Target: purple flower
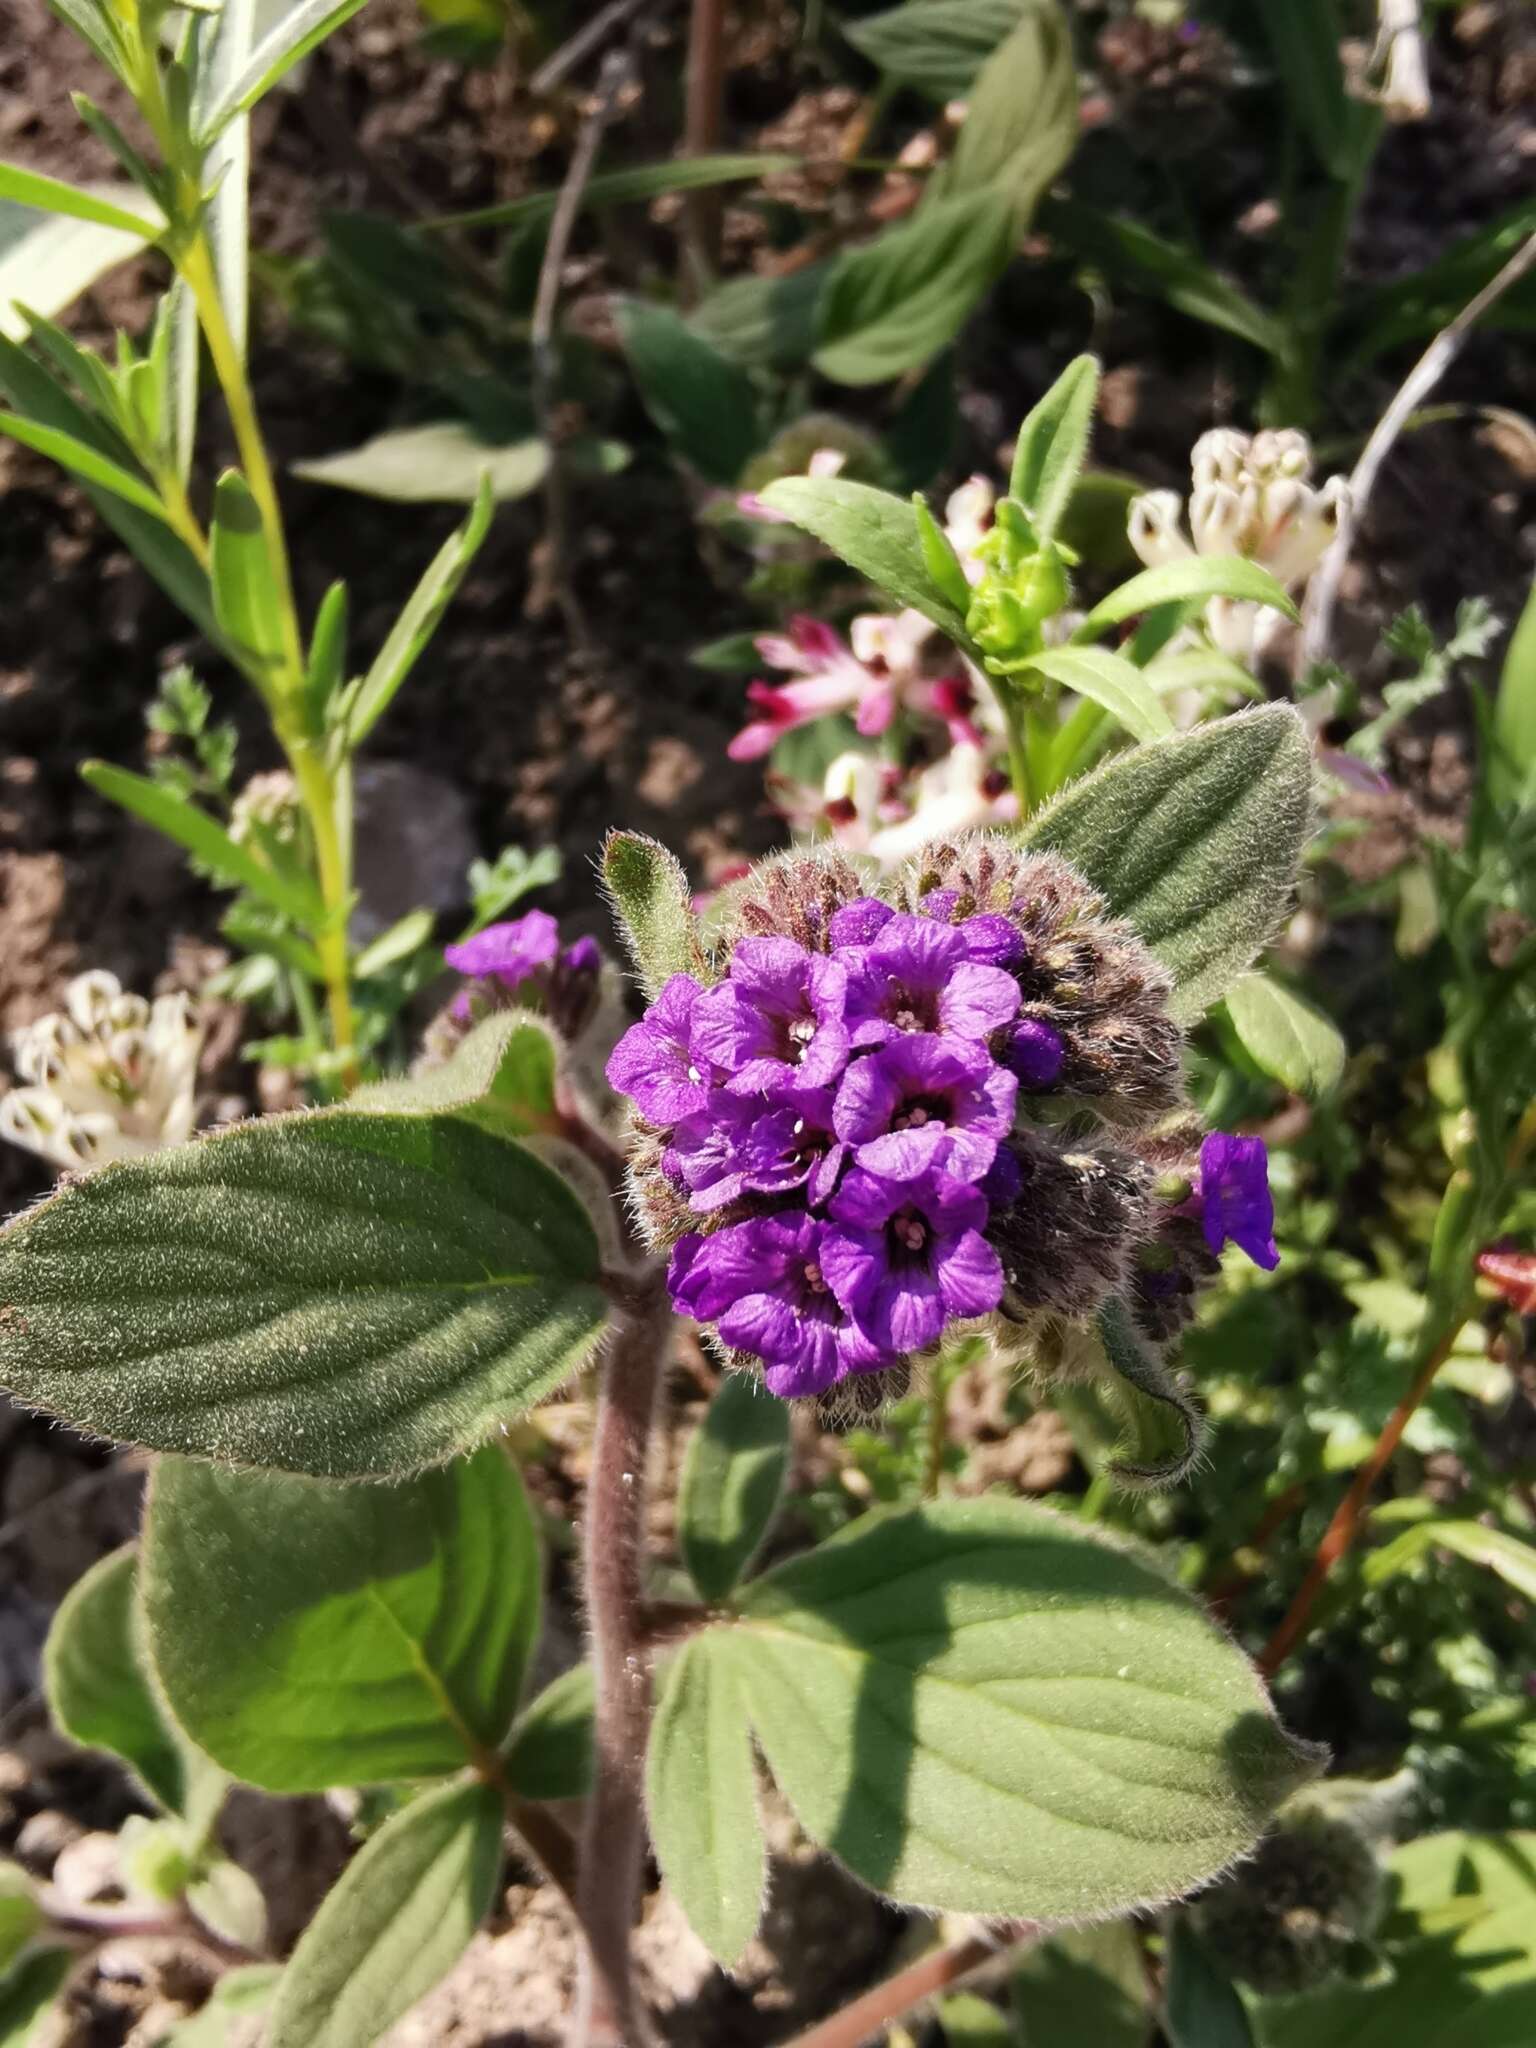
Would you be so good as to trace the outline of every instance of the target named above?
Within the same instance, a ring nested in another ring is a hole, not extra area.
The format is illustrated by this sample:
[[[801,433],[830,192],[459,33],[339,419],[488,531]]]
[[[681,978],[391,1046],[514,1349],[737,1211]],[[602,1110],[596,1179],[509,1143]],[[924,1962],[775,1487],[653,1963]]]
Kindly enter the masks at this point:
[[[853,900],[839,908],[833,915],[828,928],[828,940],[832,948],[869,944],[896,914],[891,906],[876,898],[865,897]]]
[[[1019,959],[1026,950],[1024,938],[1010,919],[998,913],[980,913],[965,919],[956,928],[966,942],[971,958],[1000,968]]]
[[[558,964],[561,971],[571,975],[595,974],[601,970],[602,954],[596,940],[589,936],[582,936],[566,947],[560,956]]]
[[[847,1150],[832,1130],[832,1095],[830,1089],[786,1089],[772,1100],[716,1090],[703,1110],[680,1123],[663,1161],[663,1169],[688,1188],[693,1209],[708,1214],[750,1192],[777,1195],[804,1186],[810,1203],[820,1203],[830,1196]]]
[[[794,940],[780,937],[753,937],[739,941],[732,956],[729,979],[707,992],[698,1003],[691,1027],[691,1049],[724,1072],[732,1093],[759,1093],[789,1083],[814,1087],[835,1083],[846,1061],[850,1042],[843,1019],[847,976],[842,963],[809,952]]]
[[[832,1119],[837,1136],[854,1147],[856,1163],[872,1172],[904,1180],[940,1167],[959,1180],[977,1181],[991,1168],[1000,1140],[1011,1128],[1018,1083],[1013,1075],[995,1065],[984,1048],[956,1039],[920,1034],[897,1038],[849,1069],[837,1093]]]
[[[1211,1132],[1202,1141],[1199,1163],[1199,1200],[1202,1225],[1209,1250],[1218,1256],[1227,1242],[1235,1243],[1257,1266],[1273,1271],[1280,1257],[1274,1236],[1274,1210],[1268,1179],[1267,1147],[1262,1139]]]
[[[625,1032],[609,1058],[605,1074],[612,1088],[633,1098],[644,1117],[659,1125],[670,1125],[705,1108],[712,1077],[706,1061],[698,1059],[692,1045],[694,1022],[703,992],[690,976],[678,973],[669,979],[641,1021]]]
[[[1065,1060],[1065,1041],[1054,1027],[1038,1019],[1024,1019],[1010,1033],[1002,1055],[1003,1060],[1027,1090],[1041,1090],[1051,1087],[1059,1077]]]
[[[970,956],[965,927],[944,926],[922,916],[893,915],[870,944],[843,953],[848,973],[846,1016],[854,1047],[884,1044],[911,1032],[982,1041],[1016,1017],[1020,1000],[1017,982],[999,967],[979,963]]]
[[[445,947],[444,958],[449,967],[464,975],[492,977],[511,990],[553,961],[560,950],[557,920],[544,911],[535,909],[517,919],[489,926],[463,942]]]
[[[832,1204],[833,1222],[821,1244],[821,1269],[836,1298],[867,1338],[887,1353],[902,1354],[919,1350],[936,1340],[949,1320],[986,1314],[1001,1301],[1004,1281],[999,1256],[980,1234],[989,1208],[980,1190],[935,1172],[899,1185],[872,1173],[854,1170]]]
[[[856,1326],[823,1275],[821,1252],[831,1233],[828,1225],[801,1212],[751,1219],[704,1238],[684,1238],[674,1252],[668,1278],[676,1306],[700,1320],[716,1322],[722,1341],[763,1359],[765,1384],[784,1399],[819,1394],[849,1373],[875,1369],[890,1361]]]

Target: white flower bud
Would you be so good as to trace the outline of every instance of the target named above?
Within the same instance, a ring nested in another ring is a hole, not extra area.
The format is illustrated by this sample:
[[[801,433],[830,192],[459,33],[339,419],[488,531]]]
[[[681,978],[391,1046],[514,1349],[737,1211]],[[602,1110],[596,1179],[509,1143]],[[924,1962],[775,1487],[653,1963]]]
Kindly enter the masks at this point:
[[[972,561],[972,554],[990,528],[997,493],[988,478],[977,475],[970,478],[950,495],[945,505],[944,531],[960,560],[968,581],[977,582],[983,572],[983,565]]]
[[[845,468],[848,457],[845,451],[832,448],[819,448],[813,452],[807,465],[807,475],[813,477],[836,477]]]
[[[1230,555],[1241,552],[1241,540],[1251,515],[1251,507],[1245,505],[1241,491],[1229,482],[1214,482],[1196,489],[1190,504],[1190,527],[1197,551],[1204,556]]]
[[[1148,567],[1156,567],[1190,555],[1193,551],[1179,528],[1183,507],[1181,499],[1172,491],[1162,490],[1143,494],[1132,500],[1128,510],[1128,538],[1139,559]]]
[[[121,986],[116,977],[104,970],[92,970],[73,978],[66,991],[66,1004],[70,1015],[82,1033],[91,1034],[106,1020],[114,1003],[122,996]]]
[[[1244,470],[1250,445],[1249,437],[1233,429],[1220,428],[1208,431],[1197,440],[1191,455],[1192,476],[1196,488],[1218,482],[1235,484]]]

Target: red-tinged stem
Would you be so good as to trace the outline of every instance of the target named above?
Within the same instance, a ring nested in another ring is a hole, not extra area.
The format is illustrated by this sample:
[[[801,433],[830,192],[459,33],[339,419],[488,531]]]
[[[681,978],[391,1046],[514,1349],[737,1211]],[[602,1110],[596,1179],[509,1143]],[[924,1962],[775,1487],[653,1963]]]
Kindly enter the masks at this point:
[[[602,1363],[584,1535],[586,1599],[595,1683],[594,1782],[588,1805],[576,1899],[590,1955],[573,2037],[579,2048],[642,2048],[651,2036],[633,1983],[630,1940],[638,1913],[645,1842],[643,1771],[651,1707],[649,1662],[641,1632],[645,1496],[650,1437],[672,1321],[662,1276],[656,1272],[619,1307]]]
[[[860,2048],[881,2035],[884,2029],[923,2001],[947,1989],[988,1962],[1038,1938],[1041,1930],[1031,1922],[1009,1922],[977,1933],[947,1947],[930,1951],[825,2020],[792,2039],[784,2048]]]
[[[692,156],[711,154],[720,147],[723,118],[724,0],[692,0],[686,74],[685,153]],[[718,191],[711,188],[690,192],[685,203],[694,288],[701,290],[718,262],[722,210]]]
[[[1372,1492],[1395,1452],[1409,1421],[1426,1397],[1439,1370],[1450,1354],[1461,1320],[1452,1317],[1450,1326],[1431,1350],[1408,1389],[1383,1428],[1370,1455],[1359,1471],[1325,1532],[1306,1575],[1287,1614],[1256,1661],[1263,1676],[1270,1679],[1294,1649],[1307,1626],[1315,1602],[1335,1564],[1349,1552],[1357,1538]]]

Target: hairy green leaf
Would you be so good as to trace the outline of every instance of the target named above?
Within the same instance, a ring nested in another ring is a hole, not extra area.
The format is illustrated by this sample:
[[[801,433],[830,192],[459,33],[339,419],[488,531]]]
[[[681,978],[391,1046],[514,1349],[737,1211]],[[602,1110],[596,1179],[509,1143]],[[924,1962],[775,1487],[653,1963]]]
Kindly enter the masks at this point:
[[[1099,364],[1091,354],[1077,357],[1030,412],[1019,429],[1008,494],[1022,503],[1041,542],[1053,539],[1070,505],[1088,450],[1098,392]]]
[[[1279,1728],[1247,1659],[1150,1562],[1080,1524],[1018,1501],[991,1497],[865,1517],[830,1542],[750,1583],[735,1601],[741,1619],[722,1631],[713,1652],[736,1661],[754,1726],[774,1775],[807,1832],[869,1884],[899,1900],[933,1908],[1054,1919],[1109,1915],[1185,1893],[1252,1846],[1276,1805],[1318,1765]]]
[[[485,1124],[521,1135],[550,1127],[554,1116],[557,1043],[546,1020],[532,1012],[514,1010],[491,1015],[478,1024],[444,1065],[421,1076],[365,1086],[349,1098],[348,1108],[422,1114],[451,1109],[482,1111]]]
[[[1205,1417],[1179,1377],[1136,1331],[1124,1302],[1112,1297],[1099,1312],[1096,1329],[1113,1376],[1105,1384],[1107,1403],[1123,1430],[1111,1457],[1108,1469],[1123,1486],[1160,1489],[1183,1481],[1198,1462],[1208,1434]]]
[[[1171,735],[1175,727],[1144,673],[1124,658],[1103,649],[1065,647],[1044,650],[1032,658],[1029,666],[1104,709],[1139,740],[1152,741]]]
[[[602,883],[624,934],[645,996],[652,1000],[674,973],[703,973],[704,961],[686,877],[676,858],[656,841],[630,832],[612,832],[604,844],[602,860]]]
[[[1026,843],[1062,853],[1102,892],[1115,913],[1128,919],[1175,978],[1174,1015],[1191,1023],[1232,986],[1266,943],[1286,911],[1312,818],[1313,759],[1305,724],[1291,707],[1277,704],[1241,713],[1119,756],[1064,792],[1026,828]]]
[[[248,1466],[340,1478],[393,1477],[451,1457],[553,1390],[585,1356],[604,1321],[595,1232],[577,1197],[529,1151],[455,1115],[382,1115],[339,1110],[274,1118],[214,1134],[181,1149],[107,1167],[62,1189],[0,1235],[0,1386],[97,1434]]]
[[[815,368],[837,383],[859,386],[886,381],[925,364],[952,341],[1008,262],[1019,232],[1012,203],[1000,190],[987,186],[932,205],[837,258],[818,303]]]
[[[964,616],[936,586],[926,560],[912,504],[874,487],[835,477],[785,477],[772,482],[760,494],[766,504],[811,534],[901,605],[920,611],[966,651],[981,659],[966,636]]]
[[[533,1522],[516,1471],[494,1444],[471,1457],[393,1488],[345,1487],[280,1474],[231,1471],[185,1460],[166,1460],[153,1480],[145,1531],[144,1596],[155,1668],[178,1723],[232,1774],[272,1792],[293,1793],[446,1774],[498,1748],[511,1725],[540,1620],[540,1564]]]
[[[760,442],[756,391],[746,372],[669,308],[630,297],[617,302],[616,319],[625,352],[646,408],[659,430],[703,478],[723,486],[734,485]]]
[[[125,1762],[158,1803],[175,1813],[184,1810],[188,1779],[186,1754],[157,1699],[149,1674],[137,1596],[137,1567],[133,1546],[125,1546],[99,1561],[73,1587],[56,1613],[45,1647],[44,1682],[50,1710],[59,1729],[82,1747],[107,1751]]]
[[[766,1847],[758,1811],[750,1729],[737,1666],[719,1651],[720,1635],[713,1630],[691,1640],[671,1663],[664,1680],[649,1743],[645,1803],[661,1872],[695,1933],[723,1967],[734,1967],[758,1928],[766,1887]]]
[[[421,1796],[385,1822],[348,1867],[307,1928],[283,1973],[263,2038],[266,2048],[358,2048],[377,2039],[454,1966],[492,1905],[502,1868],[502,1812],[496,1792],[481,1783],[451,1785]]]
[[[724,1598],[741,1577],[766,1534],[780,1501],[789,1455],[788,1405],[767,1394],[755,1374],[727,1372],[688,1448],[683,1468],[678,1507],[678,1536],[684,1563],[706,1601]]]
[[[1297,1093],[1317,1098],[1336,1086],[1344,1070],[1347,1049],[1337,1027],[1315,1006],[1266,974],[1251,974],[1242,978],[1229,990],[1225,1000],[1228,1017],[1242,1045],[1263,1071]]]

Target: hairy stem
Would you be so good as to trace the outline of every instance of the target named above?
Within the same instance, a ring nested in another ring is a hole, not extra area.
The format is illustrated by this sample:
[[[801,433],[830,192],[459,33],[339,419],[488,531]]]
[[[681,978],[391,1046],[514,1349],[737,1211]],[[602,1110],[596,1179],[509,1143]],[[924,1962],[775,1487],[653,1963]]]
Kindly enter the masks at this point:
[[[637,2048],[649,2037],[631,1974],[631,1936],[638,1909],[645,1839],[643,1769],[651,1706],[650,1674],[641,1632],[645,1489],[650,1437],[672,1316],[659,1270],[640,1295],[619,1308],[602,1363],[584,1535],[586,1601],[595,1681],[594,1782],[588,1805],[577,1900],[591,1958],[573,2039],[579,2048]]]
[[[792,2039],[784,2048],[860,2048],[918,2004],[948,1988],[988,1962],[1038,1938],[1041,1930],[1031,1922],[1011,1922],[977,1932],[949,1946],[932,1950],[846,2006],[842,2010]]]

